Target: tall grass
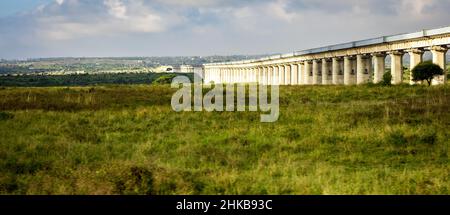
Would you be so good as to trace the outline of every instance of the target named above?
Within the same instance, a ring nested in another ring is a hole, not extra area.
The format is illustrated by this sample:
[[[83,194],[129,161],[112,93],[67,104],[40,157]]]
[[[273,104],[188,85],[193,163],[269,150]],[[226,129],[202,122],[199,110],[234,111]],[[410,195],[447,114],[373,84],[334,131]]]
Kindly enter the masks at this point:
[[[171,110],[170,99],[174,90],[166,86],[128,86],[29,88],[0,88],[0,193],[5,194],[449,194],[450,114],[449,85],[432,87],[402,85],[389,87],[371,86],[295,86],[281,87],[280,104],[280,120],[275,123],[260,123],[258,112],[186,112],[176,113]]]

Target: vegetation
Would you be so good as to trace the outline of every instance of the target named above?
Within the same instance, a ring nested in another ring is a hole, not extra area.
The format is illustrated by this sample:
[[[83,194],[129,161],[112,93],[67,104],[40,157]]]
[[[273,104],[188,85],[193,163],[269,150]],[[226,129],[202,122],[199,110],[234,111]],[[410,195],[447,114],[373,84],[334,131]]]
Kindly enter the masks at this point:
[[[250,56],[242,55],[235,55],[233,56],[208,56],[204,57],[194,56],[164,57],[132,57],[110,58],[54,58],[32,59],[22,61],[16,60],[12,60],[8,61],[0,59],[0,74],[28,74],[45,72],[68,71],[83,71],[87,73],[96,73],[104,71],[117,70],[122,70],[126,71],[131,70],[146,70],[164,65],[176,66],[185,65],[201,65],[207,63],[221,62],[243,60],[264,57],[267,55],[254,55]]]
[[[158,84],[168,84],[172,83],[173,78],[174,78],[178,75],[172,74],[166,74],[168,75],[164,75],[157,78],[153,83]]]
[[[433,63],[430,61],[426,61],[419,64],[412,69],[412,74],[414,82],[415,81],[422,81],[426,80],[429,86],[430,86],[433,79],[434,78],[439,75],[443,75],[444,73],[443,69],[438,65]]]
[[[28,86],[33,87],[58,86],[82,86],[104,84],[149,84],[161,77],[166,77],[168,74],[160,73],[144,73],[140,74],[130,73],[124,73],[122,74],[96,74],[74,75],[43,76],[39,75],[15,76],[0,76],[0,86],[19,86],[24,87]],[[192,74],[177,74],[180,75],[184,75],[189,77],[192,79]],[[169,75],[174,75],[176,74],[170,74]]]
[[[384,73],[382,78],[381,85],[388,86],[392,85],[391,84],[392,79],[392,75],[391,72],[388,72]]]
[[[450,138],[450,102],[449,85],[432,87],[416,86],[401,86],[384,87],[377,85],[351,86],[297,86],[281,87],[280,118],[277,123],[259,123],[260,112],[173,112],[170,106],[170,99],[175,90],[166,85],[113,86],[26,88],[0,87],[0,193],[5,194],[449,194],[450,188],[449,172]]]

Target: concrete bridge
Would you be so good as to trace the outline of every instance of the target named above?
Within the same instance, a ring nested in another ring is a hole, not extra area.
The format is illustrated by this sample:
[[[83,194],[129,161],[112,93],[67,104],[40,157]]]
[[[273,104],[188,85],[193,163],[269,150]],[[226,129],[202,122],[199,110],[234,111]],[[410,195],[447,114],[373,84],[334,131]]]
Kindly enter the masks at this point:
[[[357,41],[301,51],[258,59],[241,61],[204,64],[204,83],[258,83],[266,85],[317,85],[340,84],[350,85],[372,82],[376,83],[380,82],[385,71],[385,62],[387,55],[391,58],[390,65],[393,85],[403,83],[403,55],[408,53],[410,58],[410,65],[411,69],[421,62],[425,51],[431,51],[433,62],[441,66],[446,71],[446,54],[450,41],[450,27],[419,31],[419,32],[381,37],[372,39]],[[433,79],[433,84],[444,84],[446,80],[446,74]],[[411,84],[415,83],[410,79]]]

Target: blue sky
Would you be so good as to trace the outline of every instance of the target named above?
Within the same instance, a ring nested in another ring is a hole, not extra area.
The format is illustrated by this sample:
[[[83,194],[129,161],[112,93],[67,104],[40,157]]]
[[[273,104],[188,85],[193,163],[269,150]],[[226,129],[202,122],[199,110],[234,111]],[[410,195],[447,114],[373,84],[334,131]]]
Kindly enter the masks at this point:
[[[417,31],[423,29],[450,26],[450,1],[446,0],[269,0],[1,0],[0,6],[0,58],[17,59],[44,57],[58,57],[71,56],[75,57],[110,56],[165,56],[253,54],[284,53],[310,48],[385,35]]]
[[[22,12],[31,10],[35,8],[40,5],[51,2],[53,0],[4,0],[0,1],[0,17],[9,16]]]

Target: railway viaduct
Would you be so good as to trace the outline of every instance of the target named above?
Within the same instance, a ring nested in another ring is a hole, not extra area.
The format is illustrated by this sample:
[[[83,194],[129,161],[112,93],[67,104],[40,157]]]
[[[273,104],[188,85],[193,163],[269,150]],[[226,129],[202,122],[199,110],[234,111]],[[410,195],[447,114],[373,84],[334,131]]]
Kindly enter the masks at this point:
[[[259,59],[240,61],[204,64],[204,83],[257,83],[267,85],[319,85],[342,84],[346,85],[361,84],[370,82],[377,83],[381,81],[386,67],[386,57],[390,55],[390,65],[393,85],[403,83],[403,56],[408,52],[411,69],[422,61],[424,52],[429,50],[432,54],[432,61],[445,69],[446,65],[446,54],[450,41],[450,26],[443,28],[424,30],[418,32],[387,36],[311,49],[285,54],[272,56]],[[433,79],[433,84],[444,84],[446,80],[446,74]],[[409,84],[415,84],[411,79]]]

